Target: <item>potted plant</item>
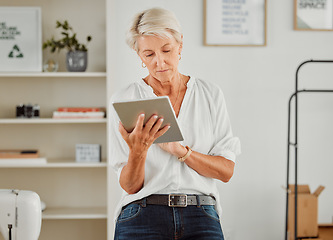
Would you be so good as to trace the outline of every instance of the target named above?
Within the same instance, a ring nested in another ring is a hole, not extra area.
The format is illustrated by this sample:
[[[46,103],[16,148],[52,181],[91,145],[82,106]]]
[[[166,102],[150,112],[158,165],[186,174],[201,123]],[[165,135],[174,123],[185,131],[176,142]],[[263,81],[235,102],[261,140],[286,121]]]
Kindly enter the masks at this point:
[[[84,72],[87,67],[87,49],[86,45],[92,40],[92,36],[87,36],[85,44],[80,43],[77,39],[76,34],[73,29],[69,24],[67,20],[63,21],[65,22],[56,21],[56,28],[61,28],[62,30],[61,34],[62,38],[56,41],[53,37],[43,43],[43,49],[50,48],[53,54],[57,49],[59,53],[59,51],[64,48],[68,50],[66,57],[66,66],[68,71],[75,72]]]

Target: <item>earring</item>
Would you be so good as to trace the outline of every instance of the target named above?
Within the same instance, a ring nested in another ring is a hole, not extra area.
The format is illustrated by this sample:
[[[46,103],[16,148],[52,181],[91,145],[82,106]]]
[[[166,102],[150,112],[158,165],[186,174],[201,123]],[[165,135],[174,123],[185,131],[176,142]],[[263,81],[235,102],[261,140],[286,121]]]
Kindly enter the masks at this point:
[[[181,54],[179,54],[179,60],[181,60],[182,56],[181,58]]]
[[[146,66],[142,61],[142,68],[146,68]]]

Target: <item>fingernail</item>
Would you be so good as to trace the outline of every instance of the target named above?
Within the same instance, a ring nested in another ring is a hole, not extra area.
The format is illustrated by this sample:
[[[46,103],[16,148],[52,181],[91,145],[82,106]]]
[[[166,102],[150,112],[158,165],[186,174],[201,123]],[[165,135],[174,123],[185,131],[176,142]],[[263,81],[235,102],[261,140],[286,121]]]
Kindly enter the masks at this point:
[[[156,119],[159,117],[156,115],[154,115],[153,118]]]

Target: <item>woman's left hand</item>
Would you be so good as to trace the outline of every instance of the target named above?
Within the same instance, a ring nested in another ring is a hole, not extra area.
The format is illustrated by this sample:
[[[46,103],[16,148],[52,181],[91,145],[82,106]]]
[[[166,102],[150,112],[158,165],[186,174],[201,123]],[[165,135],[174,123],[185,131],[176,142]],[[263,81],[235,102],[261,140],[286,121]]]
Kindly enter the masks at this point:
[[[191,155],[187,158],[185,163],[191,168],[201,175],[207,177],[218,179],[224,182],[228,182],[233,174],[235,163],[232,161],[225,158],[221,156],[215,156],[203,154],[198,152],[192,151]],[[159,146],[165,151],[177,157],[177,158],[185,156],[188,150],[178,142],[170,142],[168,143],[160,143]]]
[[[162,143],[158,144],[163,150],[171,154],[176,156],[177,157],[181,157],[185,155],[187,151],[187,149],[178,142],[170,142],[166,143]]]

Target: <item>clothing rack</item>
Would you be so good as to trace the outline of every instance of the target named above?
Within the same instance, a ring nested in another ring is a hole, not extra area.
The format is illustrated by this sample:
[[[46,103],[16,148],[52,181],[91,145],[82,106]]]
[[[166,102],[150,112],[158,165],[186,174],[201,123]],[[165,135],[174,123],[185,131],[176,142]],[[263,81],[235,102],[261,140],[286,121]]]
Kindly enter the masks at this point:
[[[302,66],[309,63],[333,63],[333,60],[309,60],[305,61],[299,65],[296,71],[295,88],[295,92],[290,96],[288,108],[288,130],[287,163],[287,184],[286,189],[287,187],[286,198],[286,217],[285,236],[285,240],[287,240],[288,234],[288,213],[289,181],[290,149],[293,146],[295,150],[295,209],[294,214],[295,218],[294,225],[294,240],[301,239],[297,237],[297,210],[298,190],[297,186],[298,182],[297,183],[298,177],[297,173],[298,171],[298,131],[298,95],[305,93],[333,93],[333,90],[329,89],[330,90],[320,89],[306,89],[298,90],[298,73]],[[295,99],[295,136],[294,142],[291,142],[290,137],[291,132],[290,127],[291,123],[290,119],[291,113],[291,105],[292,99]]]

